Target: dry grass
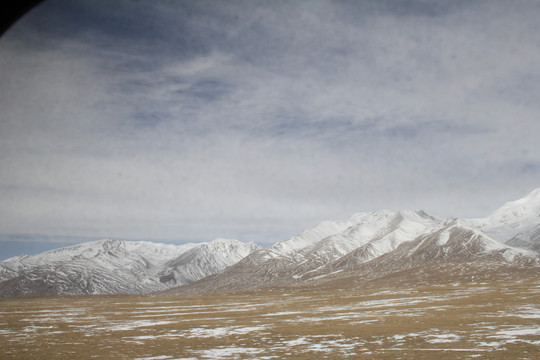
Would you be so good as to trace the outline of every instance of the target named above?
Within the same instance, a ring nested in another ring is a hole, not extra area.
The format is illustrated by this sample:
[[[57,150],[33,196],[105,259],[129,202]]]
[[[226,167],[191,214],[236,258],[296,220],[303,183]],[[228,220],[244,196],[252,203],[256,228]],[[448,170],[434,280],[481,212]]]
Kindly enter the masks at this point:
[[[306,290],[266,292],[224,296],[183,297],[131,297],[125,296],[4,299],[0,301],[0,345],[4,359],[141,359],[343,359],[466,359],[470,358],[493,359],[540,359],[540,280],[528,280],[520,282],[498,282],[389,289],[327,291]]]

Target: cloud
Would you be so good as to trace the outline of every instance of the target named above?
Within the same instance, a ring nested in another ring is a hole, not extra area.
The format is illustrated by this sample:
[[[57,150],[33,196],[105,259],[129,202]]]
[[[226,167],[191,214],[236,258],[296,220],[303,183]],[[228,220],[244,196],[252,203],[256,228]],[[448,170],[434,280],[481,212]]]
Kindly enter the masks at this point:
[[[220,3],[200,1],[114,2],[50,1],[40,6],[0,41],[0,79],[5,86],[0,95],[1,120],[0,125],[0,225],[3,233],[17,233],[204,240],[220,236],[279,241],[318,221],[345,217],[354,212],[391,208],[422,208],[441,216],[485,216],[497,206],[538,186],[538,105],[534,100],[540,55],[534,3],[428,1],[296,2],[235,1]]]

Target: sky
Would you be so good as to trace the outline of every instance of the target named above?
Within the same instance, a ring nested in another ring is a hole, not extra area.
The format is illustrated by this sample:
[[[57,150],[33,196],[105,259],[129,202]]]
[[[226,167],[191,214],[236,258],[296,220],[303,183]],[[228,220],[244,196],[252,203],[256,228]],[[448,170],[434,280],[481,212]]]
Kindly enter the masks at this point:
[[[0,250],[0,258],[93,239],[110,238],[178,243],[208,241],[218,237],[269,244],[282,241],[323,220],[345,219],[355,213],[382,210],[420,209],[441,217],[486,217],[505,202],[525,196],[540,184],[540,1],[380,0],[348,1],[299,1],[47,0],[29,12],[0,37]]]

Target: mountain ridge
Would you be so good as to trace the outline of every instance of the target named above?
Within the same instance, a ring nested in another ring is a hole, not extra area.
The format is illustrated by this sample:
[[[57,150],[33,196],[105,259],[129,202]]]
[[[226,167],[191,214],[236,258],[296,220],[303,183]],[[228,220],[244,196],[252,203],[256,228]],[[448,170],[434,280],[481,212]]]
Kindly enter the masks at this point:
[[[455,278],[466,275],[464,269],[469,269],[479,277],[496,277],[503,274],[517,274],[540,275],[540,188],[522,198],[506,203],[488,217],[468,219],[442,219],[420,210],[358,212],[343,220],[323,221],[290,238],[266,248],[232,239],[217,239],[211,242],[175,245],[107,239],[84,243],[49,251],[33,256],[23,255],[0,262],[0,296],[96,294],[186,294],[219,293],[286,287],[313,286],[327,282],[345,283],[345,279],[355,279],[352,283],[373,284],[378,279],[404,279],[405,274],[413,279],[419,274],[440,274],[443,267]],[[425,277],[418,281],[427,281]]]
[[[122,240],[104,239],[53,250],[32,256],[25,255],[8,259],[0,263],[0,296],[37,295],[117,294],[145,294],[165,289],[175,285],[186,284],[220,271],[236,262],[260,246],[253,243],[243,243],[237,240],[217,239],[211,242],[175,245],[146,242],[133,242]],[[184,253],[191,252],[207,258],[204,263],[181,258]],[[217,253],[215,248],[224,248],[230,249],[228,256],[223,256]]]
[[[296,286],[326,278],[338,278],[346,276],[354,276],[370,279],[403,271],[412,267],[423,267],[441,264],[456,264],[459,268],[465,264],[487,264],[486,273],[497,267],[511,268],[517,271],[525,266],[540,270],[540,254],[529,246],[516,247],[512,244],[527,245],[536,237],[528,237],[532,223],[540,227],[540,190],[536,190],[522,199],[507,203],[490,217],[479,219],[454,219],[442,220],[421,210],[416,211],[410,210],[394,212],[386,210],[368,213],[358,213],[348,219],[335,222],[325,222],[305,231],[299,235],[266,249],[259,250],[224,271],[183,287],[168,289],[166,293],[186,294],[232,292],[287,286]],[[489,231],[502,235],[501,227],[509,223],[517,225],[503,233],[506,237],[493,238]],[[515,240],[510,244],[506,244],[498,239],[509,241],[514,238],[507,238],[514,233],[523,233],[521,241]],[[321,236],[321,227],[333,230],[326,233]],[[306,235],[319,234],[305,242]],[[510,218],[508,214],[513,215],[512,222],[502,220]]]

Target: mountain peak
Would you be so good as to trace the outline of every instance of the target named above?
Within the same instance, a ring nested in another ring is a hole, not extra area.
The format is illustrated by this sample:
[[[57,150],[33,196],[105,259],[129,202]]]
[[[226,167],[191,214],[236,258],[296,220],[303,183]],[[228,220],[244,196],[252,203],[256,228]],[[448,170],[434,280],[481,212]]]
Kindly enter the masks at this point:
[[[540,188],[534,190],[523,198],[505,203],[491,215],[485,218],[468,219],[464,220],[467,224],[484,232],[500,242],[505,243],[517,235],[528,237],[527,233],[531,231],[537,226],[540,221]]]
[[[441,220],[429,214],[423,210],[402,210],[398,212],[397,212],[396,216],[398,216],[403,219],[407,219],[419,221],[422,220],[432,220],[437,221]]]
[[[136,242],[108,239],[104,239],[70,246],[32,256],[13,258],[0,263],[0,283],[6,282],[6,286],[0,288],[0,296],[40,294],[43,288],[47,289],[49,295],[100,294],[139,294],[162,290],[181,283],[186,279],[191,282],[223,270],[259,248],[257,244],[245,243],[235,240],[220,239],[207,243],[175,245],[140,241]],[[168,263],[189,254],[194,261],[171,268]]]
[[[540,257],[537,252],[540,242],[540,188],[520,199],[503,204],[492,216],[481,219],[440,219],[420,210],[407,210],[397,211],[385,210],[357,213],[344,220],[324,221],[289,239],[264,249],[252,242],[246,243],[233,239],[217,238],[210,242],[178,245],[105,239],[76,245],[29,257],[18,257],[0,263],[0,283],[4,278],[4,288],[0,287],[0,295],[29,294],[47,289],[56,294],[146,293],[182,285],[187,292],[197,288],[211,291],[248,289],[258,287],[296,284],[300,282],[350,274],[364,278],[374,277],[428,264],[454,264],[486,262],[504,263],[517,269],[521,266],[532,266],[540,269]],[[532,251],[520,250],[511,246],[518,246]],[[187,285],[200,280],[197,284]]]
[[[507,202],[501,207],[495,211],[494,215],[498,215],[504,217],[521,217],[525,216],[530,215],[540,216],[540,188],[534,190],[526,196],[520,199],[513,201]]]

